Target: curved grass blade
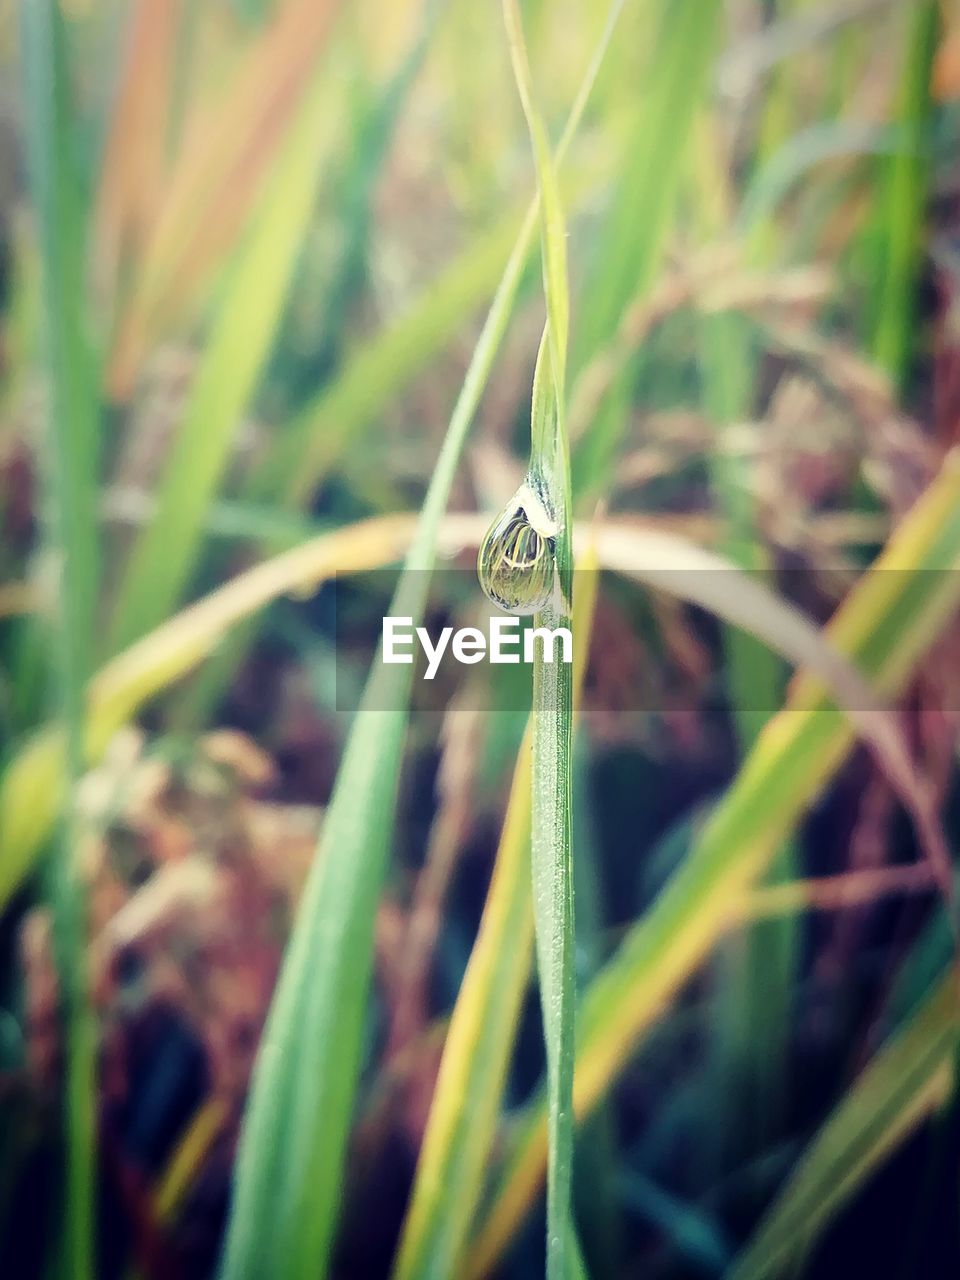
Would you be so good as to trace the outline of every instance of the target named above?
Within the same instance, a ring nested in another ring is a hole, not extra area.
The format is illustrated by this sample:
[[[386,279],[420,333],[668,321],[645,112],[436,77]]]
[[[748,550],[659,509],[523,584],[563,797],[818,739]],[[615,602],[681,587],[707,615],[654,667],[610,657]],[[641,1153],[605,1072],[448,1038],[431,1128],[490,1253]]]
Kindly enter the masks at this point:
[[[835,1214],[880,1163],[921,1122],[950,1098],[954,1083],[957,1036],[960,1023],[955,972],[950,971],[894,1039],[880,1051],[822,1127],[750,1241],[730,1271],[730,1280],[763,1280],[788,1273]]]
[[[574,1093],[575,1113],[581,1118],[596,1105],[672,996],[695,971],[727,928],[744,893],[754,884],[813,797],[827,783],[850,749],[853,731],[826,698],[818,678],[804,675],[795,685],[787,707],[769,723],[689,857],[586,994],[581,1007]],[[950,454],[937,478],[900,526],[882,556],[858,584],[828,629],[828,638],[839,651],[855,658],[886,696],[900,690],[960,602],[960,456]],[[521,1221],[543,1178],[546,1155],[545,1117],[541,1103],[522,1133],[475,1245],[470,1275],[486,1275]]]

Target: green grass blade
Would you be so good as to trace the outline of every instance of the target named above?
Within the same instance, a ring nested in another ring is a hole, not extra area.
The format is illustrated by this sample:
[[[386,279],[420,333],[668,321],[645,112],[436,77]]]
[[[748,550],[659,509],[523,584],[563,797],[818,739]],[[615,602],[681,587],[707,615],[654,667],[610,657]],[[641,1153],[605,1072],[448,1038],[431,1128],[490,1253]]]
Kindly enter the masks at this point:
[[[368,429],[416,374],[427,366],[471,313],[492,295],[518,234],[519,215],[510,215],[471,245],[444,270],[406,314],[349,355],[338,375],[287,424],[273,453],[250,481],[250,492],[257,496],[282,496],[289,504],[301,504],[313,493],[331,465],[364,430]],[[528,245],[532,244],[532,232],[528,234]]]
[[[880,283],[874,313],[873,351],[878,362],[888,371],[897,386],[902,387],[913,357],[917,319],[917,289],[922,258],[930,162],[931,80],[940,27],[940,7],[936,0],[922,0],[909,16],[909,31],[898,115],[900,130],[897,147],[887,164],[878,241],[876,248]]]
[[[202,541],[204,520],[228,462],[235,435],[269,357],[304,236],[309,224],[333,117],[328,80],[318,76],[308,92],[281,151],[258,214],[224,294],[161,483],[155,515],[131,550],[117,600],[111,635],[111,650],[117,652],[150,630],[174,610],[190,580]]]
[[[786,1052],[797,940],[797,922],[787,918],[759,923],[731,940],[718,959],[715,1064],[718,1086],[749,1119],[715,1127],[720,1146],[738,1155],[761,1147],[775,1121],[786,1083]],[[759,353],[755,330],[743,315],[720,313],[698,317],[701,399],[704,411],[716,431],[717,443],[710,451],[708,462],[712,497],[723,519],[722,549],[735,564],[763,578],[769,569],[768,557],[758,536],[750,462],[729,445],[738,426],[753,420],[755,391],[759,378]],[[776,655],[754,637],[730,625],[722,632],[727,691],[741,758],[747,754],[766,721],[782,701],[784,674]],[[710,119],[700,134],[697,195],[706,243],[717,243],[730,232],[732,205],[720,132]],[[770,867],[770,882],[791,877],[794,858],[789,841]],[[750,260],[761,266],[760,236],[752,237]]]
[[[411,668],[376,665],[351,729],[320,842],[296,918],[255,1067],[235,1168],[234,1200],[228,1225],[221,1275],[224,1280],[256,1280],[265,1273],[314,1278],[326,1271],[340,1202],[342,1165],[359,1067],[364,1014],[372,960],[373,920],[386,863],[388,840],[406,722]],[[420,622],[425,608],[428,572],[432,567],[439,528],[467,432],[509,320],[534,230],[531,216],[515,246],[475,350],[432,477],[391,612]],[[578,122],[620,6],[615,2],[601,49],[590,64],[565,132],[565,146]]]
[[[548,1121],[547,1240],[547,1280],[564,1280],[574,1264],[568,1251],[573,1230],[572,1217],[573,1116],[572,1107],[575,1003],[571,764],[572,754],[573,687],[571,666],[559,661],[546,662],[542,647],[536,655],[533,673],[533,788],[531,853],[536,947],[547,1061]],[[504,0],[503,9],[515,79],[531,137],[540,196],[543,272],[547,317],[533,384],[530,473],[539,479],[550,515],[557,527],[555,562],[557,589],[550,605],[536,614],[535,626],[550,631],[571,626],[572,590],[572,508],[565,406],[565,384],[569,321],[569,297],[565,223],[547,135],[535,103],[518,0]]]
[[[690,132],[716,50],[722,5],[715,0],[669,0],[660,6],[658,42],[624,161],[622,186],[616,194],[597,260],[592,266],[575,337],[575,364],[578,368],[611,340],[626,306],[652,282],[660,258],[679,189]]]
[[[59,849],[51,865],[50,892],[54,913],[54,944],[66,1030],[65,1172],[64,1223],[59,1264],[62,1274],[84,1280],[94,1274],[95,1109],[95,1036],[87,989],[85,900],[77,860],[78,832],[73,806],[74,786],[83,768],[84,692],[91,656],[98,574],[96,507],[99,417],[97,365],[86,331],[85,246],[87,216],[76,175],[66,36],[56,0],[27,0],[20,11],[30,177],[42,251],[45,338],[50,400],[45,442],[49,547],[59,569],[53,635],[59,703],[65,727],[68,785]]]
[[[482,1194],[487,1163],[494,1144],[504,1085],[523,997],[528,984],[533,945],[531,877],[528,862],[531,834],[532,780],[532,722],[528,724],[516,765],[494,869],[480,927],[451,1019],[394,1272],[394,1280],[441,1280],[462,1272],[464,1247]],[[580,558],[574,612],[574,695],[583,685],[596,587],[596,552],[588,551]]]
[[[614,340],[619,322],[629,304],[652,286],[663,257],[683,174],[692,125],[705,92],[718,41],[722,7],[718,0],[669,0],[659,7],[660,29],[649,75],[636,112],[636,122],[622,166],[623,177],[584,290],[573,339],[572,370],[574,377]],[[577,502],[604,491],[627,418],[627,402],[636,368],[618,378],[605,397],[588,434],[577,444],[573,472]]]
[[[727,928],[744,891],[758,879],[811,800],[828,781],[850,750],[852,729],[826,698],[816,679],[803,677],[795,686],[787,709],[771,720],[687,860],[588,991],[581,1006],[574,1097],[577,1116],[588,1113],[611,1084],[672,995],[692,975]],[[960,458],[950,454],[940,474],[896,532],[877,564],[858,584],[828,630],[839,651],[854,657],[885,695],[899,691],[960,603]],[[512,1235],[541,1183],[546,1152],[544,1116],[542,1106],[524,1131],[476,1243],[472,1275],[484,1275]]]
[[[757,1280],[784,1275],[799,1261],[822,1229],[878,1165],[927,1116],[950,1098],[954,1081],[958,1020],[956,974],[951,971],[940,982],[893,1041],[880,1051],[822,1127],[730,1272],[731,1280]]]

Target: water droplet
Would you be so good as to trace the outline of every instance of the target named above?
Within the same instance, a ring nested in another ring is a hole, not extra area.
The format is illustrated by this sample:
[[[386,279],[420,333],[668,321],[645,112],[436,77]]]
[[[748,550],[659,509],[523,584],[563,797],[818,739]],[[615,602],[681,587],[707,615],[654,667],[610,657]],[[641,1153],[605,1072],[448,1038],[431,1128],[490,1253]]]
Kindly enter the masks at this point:
[[[558,531],[537,486],[529,479],[523,483],[492,524],[481,544],[478,556],[478,574],[481,586],[488,598],[506,612],[521,615],[533,614],[544,608],[552,598],[555,581],[555,540]]]

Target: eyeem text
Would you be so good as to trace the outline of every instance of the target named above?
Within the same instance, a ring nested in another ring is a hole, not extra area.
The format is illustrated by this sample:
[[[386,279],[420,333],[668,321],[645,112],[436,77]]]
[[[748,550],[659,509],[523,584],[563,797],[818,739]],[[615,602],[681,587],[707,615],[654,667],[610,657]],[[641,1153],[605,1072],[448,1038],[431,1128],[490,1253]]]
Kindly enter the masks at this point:
[[[382,657],[385,664],[411,664],[414,660],[414,648],[417,643],[423,651],[427,663],[424,679],[433,680],[447,651],[461,664],[473,665],[486,660],[495,664],[532,664],[536,659],[538,643],[544,662],[553,663],[559,645],[559,660],[565,664],[573,663],[573,637],[569,627],[554,628],[534,627],[520,631],[520,618],[513,616],[496,616],[488,618],[488,632],[472,627],[442,629],[435,642],[425,627],[413,627],[413,618],[388,616],[383,619]]]

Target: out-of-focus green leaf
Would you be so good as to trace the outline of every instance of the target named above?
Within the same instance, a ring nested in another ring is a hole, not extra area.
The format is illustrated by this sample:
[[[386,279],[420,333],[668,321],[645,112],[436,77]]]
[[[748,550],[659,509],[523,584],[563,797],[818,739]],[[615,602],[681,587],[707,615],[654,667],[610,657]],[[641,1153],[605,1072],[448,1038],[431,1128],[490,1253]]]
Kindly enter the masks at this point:
[[[876,246],[879,281],[873,316],[873,351],[878,362],[887,370],[896,385],[902,386],[913,355],[918,314],[917,290],[923,250],[924,223],[929,185],[932,105],[931,81],[940,28],[940,6],[937,0],[921,0],[905,18],[909,25],[897,122],[899,127],[898,145],[888,162]]]
[[[573,336],[572,377],[612,342],[627,305],[651,287],[664,254],[695,114],[704,94],[716,51],[722,6],[715,0],[668,0],[659,7],[659,29],[651,55],[649,77],[639,101],[622,168],[623,177],[606,224],[598,238],[596,261],[591,265]],[[628,372],[614,382],[590,428],[575,450],[573,474],[577,500],[597,493],[607,481],[618,443],[624,432],[632,381]],[[657,31],[656,18],[649,23]]]

